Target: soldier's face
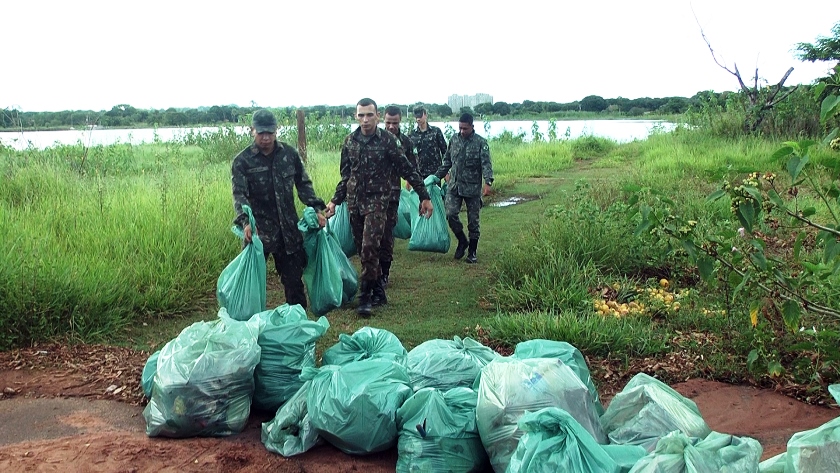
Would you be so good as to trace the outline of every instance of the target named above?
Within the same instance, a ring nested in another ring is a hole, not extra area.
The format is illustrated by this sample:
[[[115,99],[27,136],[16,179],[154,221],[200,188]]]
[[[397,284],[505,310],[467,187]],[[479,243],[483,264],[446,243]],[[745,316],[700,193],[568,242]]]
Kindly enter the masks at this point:
[[[460,135],[464,138],[468,138],[473,134],[474,130],[474,128],[472,124],[461,122],[459,122],[459,131]]]
[[[255,131],[253,132],[256,144],[260,151],[266,154],[270,153],[273,149],[276,136],[276,132],[274,133],[269,132],[257,133]]]
[[[364,135],[369,135],[374,133],[379,120],[379,114],[374,105],[363,106],[357,105],[356,116],[357,121]]]
[[[421,127],[425,127],[427,123],[427,114],[423,112],[423,115],[419,117],[415,117],[416,123]]]
[[[384,121],[385,123],[385,128],[390,132],[396,135],[399,135],[401,119],[401,115],[390,115],[386,113]]]

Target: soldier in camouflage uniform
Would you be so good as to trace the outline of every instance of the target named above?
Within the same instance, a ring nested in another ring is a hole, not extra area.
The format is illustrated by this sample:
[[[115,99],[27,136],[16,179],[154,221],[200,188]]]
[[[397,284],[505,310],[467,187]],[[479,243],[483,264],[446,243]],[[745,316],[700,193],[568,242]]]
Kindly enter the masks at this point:
[[[380,264],[382,285],[387,286],[389,280],[391,264],[392,264],[394,243],[393,230],[396,225],[399,204],[401,185],[400,187],[401,178],[395,171],[391,178],[393,194],[387,211],[388,216],[381,246],[379,260]],[[399,107],[390,106],[385,109],[385,129],[389,131],[396,137],[406,156],[415,168],[417,168],[417,153],[412,141],[407,135],[401,133],[400,127],[401,121],[401,111]],[[381,300],[377,297],[378,293],[374,293],[372,303],[373,307],[386,303],[388,300]]]
[[[299,304],[304,308],[308,307],[302,277],[307,261],[301,233],[297,226],[298,220],[294,199],[294,188],[303,203],[316,209],[321,227],[326,221],[323,212],[326,206],[316,195],[311,181],[296,150],[287,144],[276,140],[277,120],[269,110],[259,110],[253,114],[252,127],[253,143],[234,158],[231,169],[232,179],[233,204],[236,215],[233,223],[244,228],[245,244],[251,243],[252,231],[248,217],[242,210],[242,204],[250,205],[257,225],[256,231],[264,245],[265,258],[273,254],[276,269],[284,288],[287,304]]]
[[[428,125],[428,115],[424,106],[419,106],[414,109],[414,115],[417,123],[417,127],[411,131],[409,135],[418,151],[418,168],[421,178],[424,178],[435,173],[441,165],[443,156],[447,149],[447,142],[440,128],[434,126]]]
[[[482,203],[482,196],[489,195],[493,179],[492,165],[487,141],[482,137],[475,134],[472,115],[465,113],[459,118],[459,133],[452,137],[443,159],[443,163],[435,173],[436,177],[441,180],[448,172],[450,176],[445,201],[447,220],[458,241],[458,245],[454,255],[455,259],[461,259],[468,248],[467,263],[477,263],[477,246],[480,234],[479,216]],[[466,201],[469,237],[469,241],[465,236],[459,214],[463,202]],[[482,178],[485,183],[482,188]]]
[[[380,277],[381,271],[379,261],[381,244],[386,225],[388,208],[392,202],[394,173],[407,180],[415,189],[421,200],[419,215],[430,217],[433,210],[429,195],[419,175],[400,147],[395,136],[386,130],[378,129],[379,113],[375,102],[367,97],[357,102],[356,115],[359,127],[346,137],[342,145],[340,167],[341,179],[337,185],[334,196],[327,205],[327,217],[334,215],[335,207],[346,200],[350,217],[351,228],[362,266],[358,315],[369,316],[372,311],[372,298],[375,290],[380,300],[386,300]]]

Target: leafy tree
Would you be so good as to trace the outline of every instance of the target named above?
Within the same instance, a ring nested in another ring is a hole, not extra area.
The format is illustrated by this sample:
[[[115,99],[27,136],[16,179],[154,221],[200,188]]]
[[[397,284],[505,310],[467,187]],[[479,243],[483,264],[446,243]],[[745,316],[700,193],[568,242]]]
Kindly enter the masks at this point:
[[[488,115],[493,113],[493,105],[489,103],[482,103],[475,106],[475,112],[480,115]]]
[[[444,117],[448,117],[452,115],[453,114],[453,110],[451,108],[448,104],[441,104],[443,105],[439,105],[435,108],[437,115]]]
[[[593,95],[585,97],[581,100],[580,105],[582,111],[600,112],[604,110],[608,107],[607,101],[603,98],[599,96]]]
[[[832,37],[818,37],[814,44],[808,43],[798,43],[795,48],[798,52],[796,56],[800,60],[813,62],[820,61],[840,61],[840,22],[837,22],[832,29]]]
[[[501,116],[505,116],[511,114],[511,107],[509,103],[503,102],[497,102],[493,104],[493,113]]]
[[[459,114],[463,114],[468,113],[474,116],[476,114],[475,113],[471,107],[461,107],[459,113]]]

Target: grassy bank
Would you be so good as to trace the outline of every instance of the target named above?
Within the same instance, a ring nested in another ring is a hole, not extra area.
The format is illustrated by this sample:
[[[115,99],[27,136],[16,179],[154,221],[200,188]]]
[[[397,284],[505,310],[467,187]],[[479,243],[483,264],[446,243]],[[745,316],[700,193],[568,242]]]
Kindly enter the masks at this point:
[[[679,130],[674,133],[653,135],[648,141],[620,144],[594,137],[548,143],[525,143],[502,139],[490,142],[496,176],[494,202],[517,195],[526,201],[509,207],[484,207],[478,265],[467,265],[446,254],[410,252],[405,241],[398,240],[388,303],[368,321],[357,318],[352,307],[329,313],[331,328],[319,344],[320,349],[366,324],[391,330],[410,348],[428,339],[470,335],[497,346],[511,347],[519,341],[535,338],[565,339],[592,357],[623,359],[655,358],[678,352],[696,361],[678,373],[729,380],[768,379],[763,372],[748,369],[747,356],[757,348],[777,355],[789,381],[816,386],[838,379],[837,361],[822,349],[804,349],[802,345],[837,332],[837,321],[805,314],[803,325],[815,331],[789,332],[751,324],[748,307],[757,294],[746,294],[735,300],[725,287],[702,283],[685,254],[667,248],[647,235],[633,236],[639,215],[629,216],[627,185],[652,186],[669,196],[684,213],[694,215],[702,228],[735,224],[726,203],[705,201],[722,179],[756,171],[780,171],[784,166],[770,158],[780,143],[756,138],[716,139],[700,131]],[[61,147],[43,151],[1,151],[0,234],[5,257],[0,266],[0,349],[58,336],[151,348],[159,347],[192,321],[216,317],[215,282],[222,269],[239,251],[239,240],[229,231],[232,215],[229,168],[231,156],[247,144],[247,138],[226,132],[190,137],[179,143],[91,148]],[[319,195],[328,200],[338,178],[338,153],[333,139],[311,141],[308,167]],[[605,302],[641,304],[647,309],[617,317],[602,309]],[[270,308],[283,301],[270,263]],[[835,301],[837,283],[832,278],[819,298]]]

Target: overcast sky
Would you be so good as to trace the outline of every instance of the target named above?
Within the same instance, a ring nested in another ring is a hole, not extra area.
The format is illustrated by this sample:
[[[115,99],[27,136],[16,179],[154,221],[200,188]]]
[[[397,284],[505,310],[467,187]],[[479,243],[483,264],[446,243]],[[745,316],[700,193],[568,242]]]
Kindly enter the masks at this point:
[[[829,35],[840,14],[837,0],[801,0],[781,3],[734,0],[653,0],[579,1],[559,0],[417,1],[288,0],[235,2],[173,0],[71,1],[14,0],[3,5],[0,87],[0,108],[16,108],[24,111],[107,110],[117,104],[156,109],[236,104],[268,107],[353,104],[367,95],[381,104],[445,103],[449,94],[491,93],[495,101],[518,102],[525,100],[571,102],[592,94],[611,98],[690,96],[701,90],[737,90],[737,79],[716,65],[700,31],[700,26],[723,63],[733,70],[736,63],[746,81],[758,69],[759,77],[775,85],[790,66],[795,68],[786,84],[808,83],[826,74],[828,65],[799,62],[793,55],[794,44]]]

